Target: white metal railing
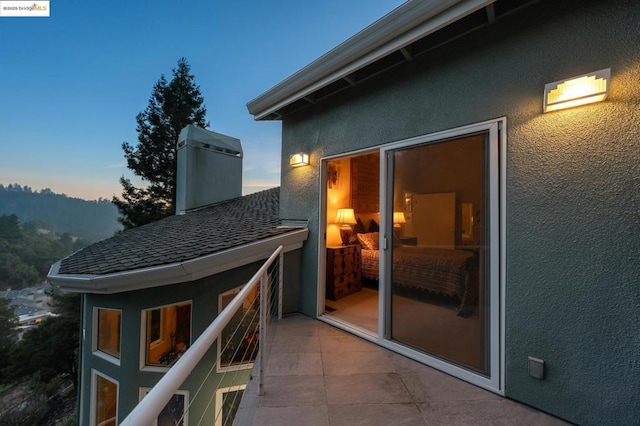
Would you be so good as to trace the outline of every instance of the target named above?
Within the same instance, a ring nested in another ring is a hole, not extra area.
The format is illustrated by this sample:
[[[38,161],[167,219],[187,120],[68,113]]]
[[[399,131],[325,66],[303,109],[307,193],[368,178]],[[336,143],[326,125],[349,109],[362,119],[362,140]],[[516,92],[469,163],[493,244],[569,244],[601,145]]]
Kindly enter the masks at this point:
[[[134,426],[153,425],[163,409],[213,344],[220,337],[222,332],[259,283],[261,291],[256,295],[260,302],[260,308],[250,320],[248,324],[254,324],[255,315],[259,315],[259,345],[253,345],[253,351],[259,346],[257,359],[258,367],[260,373],[258,379],[259,395],[263,394],[265,344],[267,333],[267,323],[270,312],[275,311],[279,319],[282,315],[283,246],[279,246],[270,257],[215,319],[189,348],[121,423],[122,426]],[[278,286],[275,290],[269,285],[270,279],[270,268],[278,258],[278,271],[273,273],[277,276]],[[210,373],[216,369],[217,360],[211,367],[196,394],[201,390]],[[251,346],[247,347],[241,359],[253,359],[254,353],[248,353]],[[245,330],[245,335],[251,333],[255,335],[257,330]],[[221,416],[221,408],[217,407],[216,417]],[[197,394],[188,402],[190,406]],[[270,302],[277,301],[277,308]],[[187,406],[185,413],[189,410]],[[208,406],[212,403],[211,399]],[[237,328],[234,333],[238,332]]]

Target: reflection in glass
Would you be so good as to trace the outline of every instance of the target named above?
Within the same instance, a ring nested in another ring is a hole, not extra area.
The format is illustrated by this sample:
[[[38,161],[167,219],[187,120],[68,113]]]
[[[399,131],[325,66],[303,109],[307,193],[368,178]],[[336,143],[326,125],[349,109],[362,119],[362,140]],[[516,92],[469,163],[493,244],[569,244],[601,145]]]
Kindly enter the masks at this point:
[[[218,352],[219,362],[217,367],[219,371],[247,368],[251,369],[259,351],[259,326],[260,292],[259,286],[255,286],[244,301],[241,308],[236,311],[229,323],[223,330],[218,345]],[[219,296],[219,313],[236,297],[243,287],[239,287]]]
[[[485,223],[481,221],[487,206],[486,176],[487,134],[479,134],[466,137],[397,150],[393,155],[393,211],[405,211],[405,223],[395,225],[392,251],[391,332],[393,340],[485,375],[489,375],[488,358],[487,293],[484,275],[487,247]],[[477,211],[469,214],[469,206]]]
[[[98,325],[97,348],[100,351],[108,354],[116,358],[120,359],[120,340],[121,318],[121,310],[103,309],[98,309]]]
[[[190,346],[191,340],[191,303],[187,302],[146,311],[146,365],[155,366],[170,366],[174,364]]]
[[[95,425],[116,426],[117,404],[117,384],[100,375],[95,375],[96,380],[95,407]]]

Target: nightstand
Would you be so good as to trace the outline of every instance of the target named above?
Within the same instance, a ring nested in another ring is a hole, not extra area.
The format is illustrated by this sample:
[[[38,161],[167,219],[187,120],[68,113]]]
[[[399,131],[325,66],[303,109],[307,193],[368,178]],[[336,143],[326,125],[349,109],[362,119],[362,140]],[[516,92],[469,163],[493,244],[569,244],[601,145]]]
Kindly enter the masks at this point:
[[[344,246],[327,247],[326,276],[326,297],[331,300],[336,300],[356,292],[361,291],[362,287],[361,270],[361,249],[359,245]]]
[[[404,238],[400,238],[402,245],[413,246],[417,246],[417,237],[408,237]]]

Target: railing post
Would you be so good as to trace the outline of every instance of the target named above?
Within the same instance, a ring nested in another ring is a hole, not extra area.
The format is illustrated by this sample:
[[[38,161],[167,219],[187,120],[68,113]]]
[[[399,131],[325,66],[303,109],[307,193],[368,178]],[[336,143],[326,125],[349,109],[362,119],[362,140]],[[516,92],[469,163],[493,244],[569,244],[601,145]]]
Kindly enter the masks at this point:
[[[282,319],[283,294],[283,270],[284,254],[281,252],[279,256],[279,271],[278,278],[279,276],[278,285],[278,320]]]
[[[261,276],[260,285],[260,308],[259,341],[259,380],[258,385],[259,389],[258,393],[260,396],[264,395],[264,391],[263,387],[264,383],[264,369],[265,363],[264,363],[266,344],[266,318],[268,307],[268,297],[266,285],[267,281],[266,279],[267,273],[266,273]]]

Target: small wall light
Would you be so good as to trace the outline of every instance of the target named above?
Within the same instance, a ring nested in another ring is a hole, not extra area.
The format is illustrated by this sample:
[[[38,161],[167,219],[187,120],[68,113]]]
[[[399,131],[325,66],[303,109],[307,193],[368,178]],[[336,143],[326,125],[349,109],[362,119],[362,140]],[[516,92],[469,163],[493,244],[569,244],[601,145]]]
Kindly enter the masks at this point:
[[[602,101],[607,97],[609,92],[610,74],[610,68],[608,68],[569,79],[545,84],[543,109],[544,113]]]
[[[349,245],[352,232],[351,226],[357,223],[355,216],[354,209],[350,208],[340,208],[337,213],[335,223],[343,225],[340,228],[340,234],[342,241],[342,245]]]
[[[302,152],[294,154],[293,153],[290,157],[290,166],[294,167],[298,167],[302,166],[309,165],[309,154]]]

